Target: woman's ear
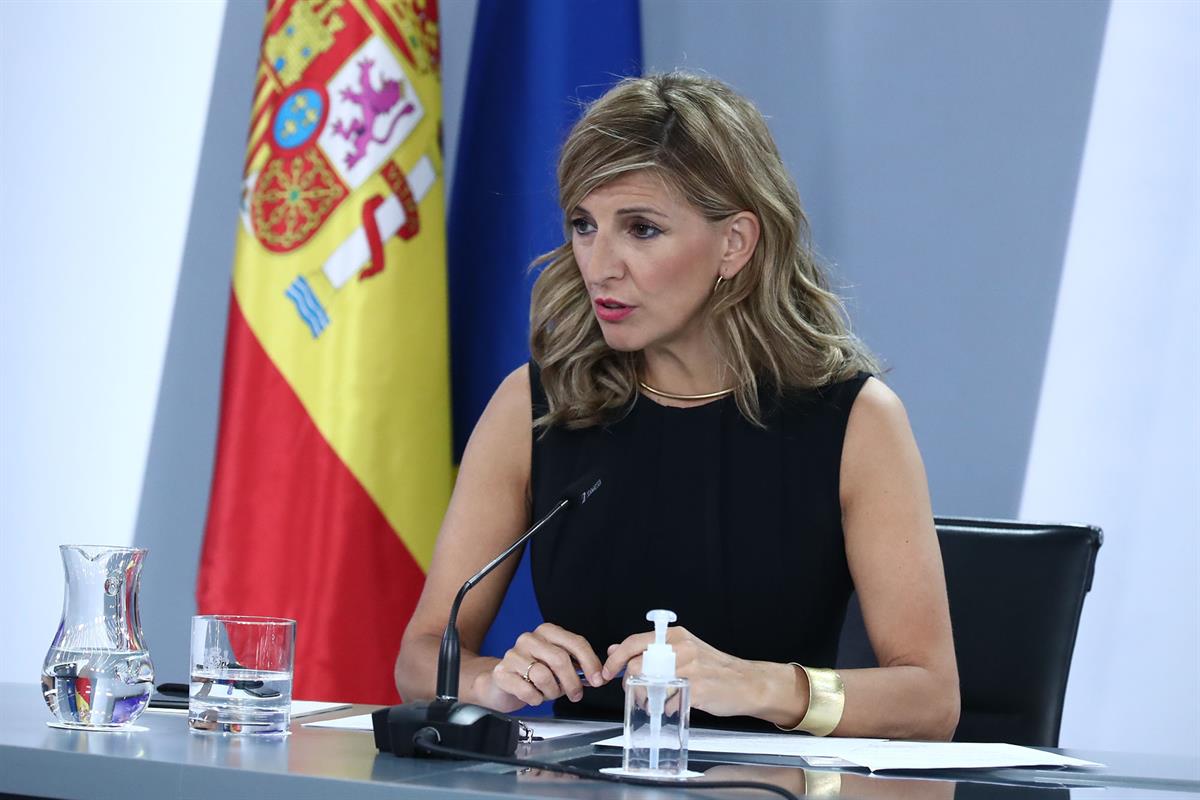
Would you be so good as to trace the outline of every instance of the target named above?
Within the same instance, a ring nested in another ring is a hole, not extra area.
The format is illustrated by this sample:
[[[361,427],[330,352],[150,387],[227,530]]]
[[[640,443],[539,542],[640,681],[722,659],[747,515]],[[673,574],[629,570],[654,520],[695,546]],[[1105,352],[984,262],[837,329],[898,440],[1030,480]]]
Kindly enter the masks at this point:
[[[727,280],[731,279],[748,263],[756,248],[761,230],[759,221],[756,215],[748,211],[741,211],[724,221],[725,227],[725,248],[720,269],[720,275]]]

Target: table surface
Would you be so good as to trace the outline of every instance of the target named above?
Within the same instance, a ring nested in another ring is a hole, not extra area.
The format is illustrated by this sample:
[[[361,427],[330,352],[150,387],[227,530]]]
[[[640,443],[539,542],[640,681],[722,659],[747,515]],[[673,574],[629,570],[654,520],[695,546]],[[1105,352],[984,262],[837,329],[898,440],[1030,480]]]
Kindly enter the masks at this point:
[[[260,741],[189,733],[184,715],[148,711],[137,722],[145,731],[117,733],[83,732],[48,728],[49,715],[37,684],[0,684],[0,793],[49,798],[266,798],[497,798],[524,797],[557,798],[773,797],[765,792],[701,789],[685,791],[614,785],[475,762],[399,758],[376,752],[370,733],[302,727],[301,722],[365,713],[373,707],[360,706],[294,721],[290,737]],[[951,798],[1158,798],[1200,796],[1200,759],[1160,755],[1058,750],[1063,753],[1107,764],[1102,768],[1084,770],[1004,769],[873,776],[859,770],[841,772],[841,797],[916,800]],[[800,795],[804,785],[805,764],[800,759],[766,758],[767,764],[730,763],[705,772],[710,779],[753,780],[780,784]],[[557,761],[589,755],[600,733],[521,745],[520,757]]]

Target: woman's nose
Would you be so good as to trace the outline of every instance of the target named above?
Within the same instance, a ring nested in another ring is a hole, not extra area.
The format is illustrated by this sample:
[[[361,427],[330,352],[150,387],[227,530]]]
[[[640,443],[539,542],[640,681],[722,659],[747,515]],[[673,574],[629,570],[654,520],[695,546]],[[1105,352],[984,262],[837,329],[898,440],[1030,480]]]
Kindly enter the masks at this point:
[[[625,269],[622,259],[610,237],[601,231],[597,231],[593,237],[583,272],[585,280],[590,284],[599,285],[611,280],[624,276]]]

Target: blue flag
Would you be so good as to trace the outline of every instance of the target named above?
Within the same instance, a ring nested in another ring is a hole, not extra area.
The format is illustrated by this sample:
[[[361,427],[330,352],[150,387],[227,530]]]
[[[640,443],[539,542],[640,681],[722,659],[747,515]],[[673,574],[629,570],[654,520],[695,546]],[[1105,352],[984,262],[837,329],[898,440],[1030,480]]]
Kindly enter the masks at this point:
[[[534,277],[527,270],[533,258],[563,243],[563,218],[558,206],[555,170],[559,148],[586,103],[599,97],[622,77],[640,74],[641,38],[638,0],[479,0],[448,221],[448,241],[454,441],[457,460],[481,412],[503,377],[528,359],[529,299]],[[483,649],[486,654],[501,656],[521,632],[533,629],[541,620],[533,594],[527,549]]]

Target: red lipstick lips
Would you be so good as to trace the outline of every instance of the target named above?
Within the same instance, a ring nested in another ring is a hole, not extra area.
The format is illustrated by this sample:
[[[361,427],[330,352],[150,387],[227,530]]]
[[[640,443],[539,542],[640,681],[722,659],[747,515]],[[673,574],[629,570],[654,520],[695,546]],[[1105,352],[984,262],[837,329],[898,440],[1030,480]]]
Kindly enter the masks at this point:
[[[626,318],[631,314],[635,307],[624,304],[614,299],[605,297],[594,299],[594,305],[597,317],[602,321],[607,322],[618,322]]]

